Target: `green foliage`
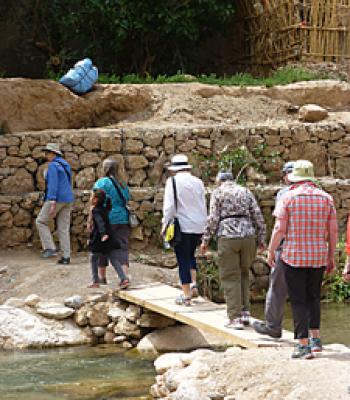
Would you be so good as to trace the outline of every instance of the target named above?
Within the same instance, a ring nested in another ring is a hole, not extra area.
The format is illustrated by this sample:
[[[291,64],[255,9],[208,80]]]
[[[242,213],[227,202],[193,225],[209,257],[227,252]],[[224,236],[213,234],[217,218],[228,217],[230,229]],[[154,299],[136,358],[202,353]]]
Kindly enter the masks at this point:
[[[143,223],[143,227],[151,230],[151,236],[155,239],[157,247],[163,247],[163,244],[161,238],[160,239],[161,221],[162,217],[160,212],[146,212],[144,216]]]
[[[174,75],[169,76],[165,75],[150,76],[150,75],[141,76],[136,74],[131,74],[123,76],[118,76],[114,74],[101,74],[99,78],[99,83],[151,84],[196,82],[207,84],[212,84],[226,86],[265,86],[269,87],[277,85],[284,85],[300,81],[306,81],[324,79],[331,79],[330,76],[324,73],[315,72],[293,67],[285,67],[273,72],[270,76],[263,78],[256,78],[251,75],[246,73],[244,74],[240,73],[230,76],[219,77],[215,74],[195,76],[185,74],[179,71]]]
[[[56,54],[63,62],[64,68],[74,60],[87,56],[91,57],[102,71],[129,73],[133,72],[147,77],[147,73],[154,74],[158,71],[174,71],[188,69],[191,64],[193,55],[199,43],[219,32],[223,33],[228,26],[234,11],[233,2],[229,0],[202,0],[198,1],[178,0],[165,0],[161,1],[143,0],[41,0],[40,5],[33,14],[33,21],[28,21],[29,25],[36,23],[37,41],[44,41],[56,50]],[[127,77],[134,83],[138,82],[138,77]],[[31,0],[34,8],[35,2]]]
[[[201,295],[205,296],[211,300],[219,303],[224,302],[224,295],[223,290],[220,285],[219,273],[217,264],[215,259],[210,260],[206,258],[200,258],[198,261],[198,269],[197,280],[199,288]]]
[[[346,300],[350,299],[350,284],[343,281],[342,272],[346,261],[345,242],[345,238],[341,237],[337,245],[336,258],[336,263],[337,265],[336,270],[333,274],[326,278],[324,286],[325,295],[328,300],[338,302],[343,302]]]

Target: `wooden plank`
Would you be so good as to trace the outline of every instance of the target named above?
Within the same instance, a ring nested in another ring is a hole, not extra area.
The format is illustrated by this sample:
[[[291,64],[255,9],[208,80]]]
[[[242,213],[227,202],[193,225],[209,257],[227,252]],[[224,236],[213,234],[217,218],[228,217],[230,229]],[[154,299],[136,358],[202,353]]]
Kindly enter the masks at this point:
[[[266,336],[257,334],[251,327],[241,330],[235,330],[224,326],[227,319],[226,314],[226,306],[213,303],[201,297],[192,300],[192,306],[188,307],[175,304],[174,299],[181,294],[180,290],[167,285],[160,284],[144,285],[125,291],[120,290],[117,295],[122,299],[181,322],[199,329],[202,329],[214,334],[222,336],[233,344],[248,348],[253,348],[271,346],[276,347],[288,345],[292,345],[292,334],[289,332],[283,332],[284,340],[275,340]]]

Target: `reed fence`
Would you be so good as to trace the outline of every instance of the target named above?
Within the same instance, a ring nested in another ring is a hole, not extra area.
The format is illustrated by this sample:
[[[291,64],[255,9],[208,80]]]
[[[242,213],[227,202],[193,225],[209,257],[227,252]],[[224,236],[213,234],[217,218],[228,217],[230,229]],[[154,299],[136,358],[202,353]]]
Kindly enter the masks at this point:
[[[243,37],[239,63],[249,65],[273,67],[291,62],[305,61],[309,62],[341,62],[345,60],[350,60],[350,45],[349,41],[350,23],[350,0],[237,0],[236,6],[237,8],[235,29],[237,37]]]

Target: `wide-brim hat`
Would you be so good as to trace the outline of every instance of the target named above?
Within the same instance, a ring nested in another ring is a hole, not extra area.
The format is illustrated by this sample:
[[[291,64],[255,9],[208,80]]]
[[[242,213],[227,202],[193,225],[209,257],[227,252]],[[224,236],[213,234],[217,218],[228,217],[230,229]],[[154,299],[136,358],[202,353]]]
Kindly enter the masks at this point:
[[[44,149],[42,150],[46,152],[51,152],[62,156],[62,152],[61,152],[58,144],[56,143],[48,143]]]
[[[313,165],[310,161],[306,160],[297,160],[299,161],[295,161],[293,171],[289,173],[287,177],[289,182],[295,183],[299,182],[308,181],[316,182],[316,179],[314,175],[314,169]]]
[[[172,157],[171,162],[171,164],[167,167],[169,171],[178,171],[182,170],[191,169],[192,167],[192,165],[188,164],[188,157],[185,155],[179,154],[181,155],[176,155]]]

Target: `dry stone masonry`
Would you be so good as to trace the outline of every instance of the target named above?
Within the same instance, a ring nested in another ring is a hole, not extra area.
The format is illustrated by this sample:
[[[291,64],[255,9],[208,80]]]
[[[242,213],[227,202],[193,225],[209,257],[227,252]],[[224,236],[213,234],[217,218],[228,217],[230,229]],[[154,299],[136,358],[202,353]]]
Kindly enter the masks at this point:
[[[149,243],[155,242],[161,216],[163,189],[165,178],[164,165],[176,151],[188,154],[194,167],[194,173],[202,177],[210,187],[217,168],[216,163],[222,152],[245,146],[254,154],[257,148],[263,149],[259,159],[261,171],[267,178],[267,184],[254,184],[252,188],[259,200],[269,227],[272,223],[271,213],[278,186],[271,185],[279,179],[280,169],[285,161],[301,158],[308,159],[314,162],[317,175],[334,177],[324,180],[324,188],[334,195],[338,210],[340,223],[343,228],[348,208],[348,195],[350,172],[350,140],[349,125],[337,122],[324,121],[316,124],[297,122],[248,126],[208,125],[141,127],[45,131],[0,135],[0,217],[1,247],[14,246],[38,241],[34,221],[41,206],[40,200],[44,185],[43,173],[46,167],[43,156],[42,148],[49,141],[60,142],[65,158],[71,163],[74,174],[73,180],[76,197],[72,222],[72,241],[74,250],[83,250],[86,246],[85,220],[87,216],[89,192],[94,182],[100,175],[102,161],[107,157],[115,158],[127,175],[132,194],[131,206],[136,212],[142,224],[132,232],[134,247],[141,249]]]

